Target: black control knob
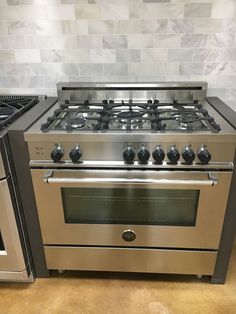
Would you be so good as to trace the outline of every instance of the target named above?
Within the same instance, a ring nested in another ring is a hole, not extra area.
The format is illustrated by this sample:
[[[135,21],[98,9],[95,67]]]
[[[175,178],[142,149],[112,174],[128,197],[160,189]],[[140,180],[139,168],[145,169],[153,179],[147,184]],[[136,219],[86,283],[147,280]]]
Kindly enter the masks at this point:
[[[164,150],[162,149],[160,145],[158,145],[154,151],[153,150],[152,156],[154,160],[155,160],[157,164],[162,164],[163,159],[164,161],[165,155]]]
[[[77,147],[73,148],[69,154],[70,158],[71,159],[73,163],[77,163],[81,157],[82,156],[82,152],[79,146],[75,146]]]
[[[55,147],[51,153],[51,157],[54,162],[57,163],[61,160],[64,154],[64,151],[62,147],[60,146],[56,146],[58,147]]]
[[[141,164],[146,164],[149,158],[150,158],[150,154],[146,147],[143,144],[140,150],[139,150],[137,155],[139,160]]]
[[[180,157],[180,154],[178,150],[175,146],[172,146],[168,152],[167,151],[167,156],[171,164],[176,164],[178,161]]]
[[[193,161],[195,158],[195,154],[193,150],[191,149],[191,145],[188,146],[187,145],[185,149],[184,149],[182,153],[182,157],[186,163],[186,164],[191,165]]]
[[[198,155],[198,158],[202,164],[208,164],[208,163],[211,159],[211,155],[209,151],[205,148],[207,147],[203,145],[198,152],[197,157]]]
[[[131,146],[132,145],[128,145],[124,152],[123,153],[123,157],[124,161],[128,164],[132,164],[135,158],[135,152]]]

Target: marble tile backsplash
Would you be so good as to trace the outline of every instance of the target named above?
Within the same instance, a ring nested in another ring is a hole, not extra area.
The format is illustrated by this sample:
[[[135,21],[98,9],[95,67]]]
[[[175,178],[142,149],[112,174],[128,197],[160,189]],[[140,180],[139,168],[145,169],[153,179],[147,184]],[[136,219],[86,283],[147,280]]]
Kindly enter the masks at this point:
[[[56,95],[56,82],[63,81],[173,81],[206,80],[209,85],[209,95],[216,95],[224,99],[236,110],[236,0],[97,0],[0,0],[0,93],[45,93],[49,95]]]

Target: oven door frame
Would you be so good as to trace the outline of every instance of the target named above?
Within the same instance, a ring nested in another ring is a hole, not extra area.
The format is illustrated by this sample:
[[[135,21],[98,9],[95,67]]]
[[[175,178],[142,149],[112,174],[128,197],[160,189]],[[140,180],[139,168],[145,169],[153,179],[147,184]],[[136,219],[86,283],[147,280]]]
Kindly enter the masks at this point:
[[[4,250],[0,250],[0,279],[7,279],[6,272],[14,272],[16,279],[20,279],[23,277],[28,277],[26,271],[25,272],[26,267],[19,235],[11,196],[9,188],[10,184],[10,177],[0,180],[0,198],[1,202],[0,209],[0,228],[2,240],[3,240]],[[22,272],[19,278],[16,277],[16,272]],[[9,278],[11,280],[11,274]],[[23,279],[27,278],[22,278]]]
[[[147,170],[143,171],[137,170],[108,170],[78,169],[74,170],[54,169],[31,169],[33,183],[44,245],[58,245],[132,247],[142,247],[208,249],[218,250],[224,218],[228,195],[232,174],[230,171],[214,171],[214,173],[206,171],[163,171]],[[129,188],[176,189],[198,189],[200,192],[197,213],[196,226],[189,226],[150,225],[114,224],[87,224],[65,223],[63,204],[61,193],[61,188],[65,187],[79,187],[114,188],[125,187]],[[136,235],[135,240],[130,242],[124,241],[122,235],[125,230],[132,230]]]

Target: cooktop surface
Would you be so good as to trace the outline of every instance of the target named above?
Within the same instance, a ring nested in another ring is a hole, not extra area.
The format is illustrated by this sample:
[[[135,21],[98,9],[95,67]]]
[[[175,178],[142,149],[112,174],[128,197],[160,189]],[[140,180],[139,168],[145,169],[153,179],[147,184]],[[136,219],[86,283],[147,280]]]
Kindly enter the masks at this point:
[[[205,131],[217,133],[221,130],[220,125],[216,123],[214,119],[203,105],[197,101],[182,103],[176,101],[163,103],[156,100],[137,101],[129,100],[123,100],[115,101],[111,100],[104,100],[100,103],[86,100],[84,102],[66,101],[58,106],[45,120],[41,125],[42,132],[49,132],[54,130],[77,131],[96,131],[103,130],[112,131],[116,130],[121,131],[142,131],[182,132],[189,131],[198,132]]]

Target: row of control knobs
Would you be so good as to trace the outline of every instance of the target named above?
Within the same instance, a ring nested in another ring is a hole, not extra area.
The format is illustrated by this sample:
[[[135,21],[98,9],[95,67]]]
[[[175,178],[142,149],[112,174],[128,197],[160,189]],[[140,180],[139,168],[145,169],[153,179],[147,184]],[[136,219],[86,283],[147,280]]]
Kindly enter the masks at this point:
[[[211,158],[211,155],[207,149],[205,145],[202,145],[197,153],[197,157],[202,164],[208,164]],[[187,145],[182,152],[182,157],[186,164],[191,165],[195,158],[195,152],[191,149],[191,145]],[[128,145],[126,149],[125,149],[123,153],[123,157],[124,161],[128,164],[132,164],[136,156],[135,152],[131,145]],[[171,164],[176,164],[180,158],[180,153],[174,144],[168,151],[167,154],[168,159]],[[165,153],[161,146],[162,145],[158,145],[152,153],[153,158],[157,164],[162,164],[165,157]],[[146,164],[150,157],[150,153],[143,143],[141,148],[137,154],[138,159],[141,164]],[[55,147],[51,153],[52,160],[56,163],[60,161],[64,155],[64,149],[59,145]],[[70,158],[73,163],[77,163],[80,159],[82,155],[82,151],[78,145],[76,145],[69,154]]]
[[[64,149],[59,145],[55,147],[51,153],[51,157],[52,159],[55,163],[62,161],[61,160],[64,155]],[[69,154],[69,156],[73,163],[77,163],[80,159],[82,155],[82,152],[79,146],[77,144],[71,151]]]
[[[195,154],[193,150],[191,149],[191,145],[187,145],[183,151],[182,152],[182,157],[186,164],[191,165],[195,158]],[[211,158],[211,155],[204,145],[202,145],[197,154],[197,156],[199,160],[202,164],[208,164]],[[168,159],[171,164],[177,164],[177,163],[180,158],[180,153],[178,149],[174,145],[168,150],[167,155]],[[148,161],[150,157],[150,153],[147,148],[143,144],[141,148],[138,152],[137,155],[138,159],[141,164],[146,164]],[[165,153],[161,146],[159,144],[152,153],[153,158],[157,164],[162,164],[163,161],[165,157]],[[128,145],[123,154],[124,161],[129,164],[133,163],[134,160],[136,155],[134,150],[131,145]]]

